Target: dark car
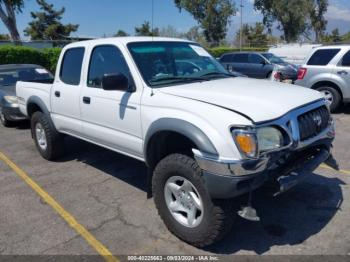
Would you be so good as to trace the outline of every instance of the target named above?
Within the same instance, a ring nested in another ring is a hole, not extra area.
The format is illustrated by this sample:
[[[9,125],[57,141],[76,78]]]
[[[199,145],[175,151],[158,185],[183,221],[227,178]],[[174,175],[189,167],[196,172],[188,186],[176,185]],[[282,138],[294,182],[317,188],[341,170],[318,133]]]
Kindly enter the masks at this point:
[[[51,73],[41,66],[37,65],[25,64],[16,64],[12,65],[0,65],[0,121],[2,125],[6,127],[11,125],[13,122],[23,120],[27,118],[21,114],[19,110],[18,99],[16,95],[16,85],[17,81],[38,81],[43,82],[50,81],[54,78]]]
[[[189,75],[194,74],[203,70],[212,70],[213,65],[209,62],[205,62],[205,60],[195,59],[187,59],[183,60],[176,60],[175,63],[178,70],[182,75]],[[238,72],[231,70],[228,72],[230,73],[234,76],[239,77],[246,77],[246,76]]]
[[[287,79],[296,80],[297,76],[297,70],[298,70],[296,66],[285,61],[271,53],[244,52],[236,52],[232,53],[229,53],[222,55],[219,61],[230,71],[236,71],[249,77],[263,79],[271,77],[272,72],[276,69],[282,75],[283,79]]]

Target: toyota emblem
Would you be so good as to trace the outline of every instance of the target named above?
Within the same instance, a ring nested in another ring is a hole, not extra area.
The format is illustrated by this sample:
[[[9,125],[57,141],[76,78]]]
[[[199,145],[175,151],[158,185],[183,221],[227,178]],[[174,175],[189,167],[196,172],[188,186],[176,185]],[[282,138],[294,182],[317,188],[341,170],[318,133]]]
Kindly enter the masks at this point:
[[[318,127],[320,127],[322,123],[322,119],[320,115],[314,115],[313,118],[314,123],[315,122]]]

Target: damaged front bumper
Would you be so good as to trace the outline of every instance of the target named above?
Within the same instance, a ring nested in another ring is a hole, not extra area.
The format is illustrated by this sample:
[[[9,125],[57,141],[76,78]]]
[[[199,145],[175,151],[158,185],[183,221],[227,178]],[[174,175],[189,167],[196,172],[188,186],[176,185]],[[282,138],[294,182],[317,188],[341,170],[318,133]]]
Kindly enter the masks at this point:
[[[202,171],[206,186],[211,196],[216,199],[226,199],[235,197],[252,191],[267,182],[276,188],[275,195],[285,192],[296,185],[315,169],[330,156],[330,149],[335,136],[333,121],[327,128],[316,137],[314,137],[308,141],[299,142],[289,148],[279,151],[273,152],[263,155],[257,159],[247,159],[239,160],[219,159],[215,156],[203,153],[197,150],[193,150],[195,158]]]
[[[313,146],[299,152],[291,153],[284,163],[274,169],[274,161],[278,161],[277,158],[265,159],[241,163],[231,163],[222,164],[219,170],[217,166],[215,168],[216,171],[225,169],[232,173],[230,175],[214,172],[208,171],[208,160],[203,160],[203,158],[196,156],[197,162],[202,169],[202,173],[208,190],[211,196],[216,199],[223,199],[232,198],[249,192],[256,189],[261,186],[267,181],[274,188],[275,196],[287,191],[296,185],[316,169],[322,163],[328,159],[330,155],[330,149],[331,139],[326,144]],[[238,171],[238,173],[233,173],[233,170]],[[242,172],[246,172],[245,176]]]

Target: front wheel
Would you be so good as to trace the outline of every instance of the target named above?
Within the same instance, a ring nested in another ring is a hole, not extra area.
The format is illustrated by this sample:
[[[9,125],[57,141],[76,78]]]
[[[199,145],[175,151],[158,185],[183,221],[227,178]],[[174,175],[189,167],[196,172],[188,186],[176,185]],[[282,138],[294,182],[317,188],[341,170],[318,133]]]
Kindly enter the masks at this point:
[[[161,160],[155,169],[152,182],[153,191],[155,204],[162,219],[169,230],[175,235],[184,241],[195,246],[200,247],[208,246],[219,240],[230,231],[233,223],[233,211],[228,201],[213,201],[210,196],[205,186],[204,181],[201,175],[201,171],[195,160],[185,155],[179,154],[172,154]]]
[[[60,157],[63,153],[64,148],[63,147],[63,139],[61,134],[59,134],[48,117],[48,116],[41,112],[37,112],[32,115],[31,121],[31,129],[34,140],[37,148],[42,157],[48,160],[54,160]]]

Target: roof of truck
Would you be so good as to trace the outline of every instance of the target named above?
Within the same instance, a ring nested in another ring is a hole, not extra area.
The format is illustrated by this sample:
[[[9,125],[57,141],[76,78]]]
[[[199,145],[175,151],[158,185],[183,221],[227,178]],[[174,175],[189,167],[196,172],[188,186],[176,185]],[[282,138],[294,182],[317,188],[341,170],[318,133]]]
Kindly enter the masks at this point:
[[[115,37],[111,38],[103,38],[91,40],[77,42],[67,45],[67,47],[82,46],[88,45],[91,44],[101,44],[115,42],[126,44],[134,42],[150,42],[154,41],[154,42],[158,41],[183,42],[194,42],[184,39],[175,38],[159,37]]]

